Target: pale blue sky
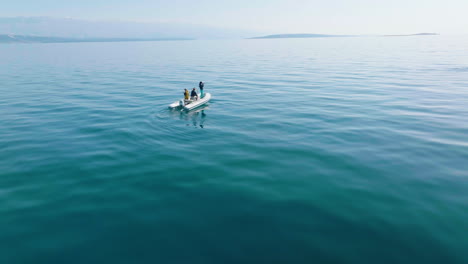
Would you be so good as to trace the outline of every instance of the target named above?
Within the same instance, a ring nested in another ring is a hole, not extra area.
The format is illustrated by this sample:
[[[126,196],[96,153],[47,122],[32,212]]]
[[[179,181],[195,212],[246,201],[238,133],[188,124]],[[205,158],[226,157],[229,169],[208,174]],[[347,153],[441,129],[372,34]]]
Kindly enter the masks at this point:
[[[159,21],[171,22],[190,23],[221,27],[257,30],[274,33],[320,33],[343,34],[391,34],[425,32],[438,32],[444,34],[468,34],[468,0],[332,0],[321,1],[313,0],[239,0],[233,1],[211,0],[173,0],[169,1],[155,0],[136,0],[132,1],[116,0],[76,0],[72,1],[58,0],[16,0],[2,2],[0,10],[0,17],[33,16],[70,17],[74,18],[98,20]]]

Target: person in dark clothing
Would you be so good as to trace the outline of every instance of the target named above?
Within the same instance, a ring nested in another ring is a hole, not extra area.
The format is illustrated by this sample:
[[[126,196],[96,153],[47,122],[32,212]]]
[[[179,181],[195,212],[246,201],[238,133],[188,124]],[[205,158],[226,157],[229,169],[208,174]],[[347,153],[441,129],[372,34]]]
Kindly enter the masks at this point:
[[[201,80],[199,83],[199,87],[201,95],[201,98],[205,97],[204,96],[204,90],[203,92],[204,86],[204,84]]]
[[[196,90],[196,88],[194,87],[191,92],[191,99],[194,100],[198,100],[198,96]]]

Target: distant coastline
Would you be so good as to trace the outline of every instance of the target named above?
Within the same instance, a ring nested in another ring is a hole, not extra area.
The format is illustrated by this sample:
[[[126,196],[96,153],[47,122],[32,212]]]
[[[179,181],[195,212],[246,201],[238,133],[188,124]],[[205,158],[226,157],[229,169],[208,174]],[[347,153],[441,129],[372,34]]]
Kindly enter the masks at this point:
[[[56,37],[37,36],[9,34],[0,34],[0,43],[69,43],[92,42],[133,42],[156,41],[172,41],[195,40],[194,38],[78,38]],[[356,37],[368,37],[364,35],[339,35],[317,34],[277,34],[271,35],[248,38],[249,39],[275,39],[298,38],[333,38]],[[385,35],[375,35],[375,37],[397,37],[420,36],[428,36],[441,35],[437,33],[418,33],[416,34]]]
[[[271,35],[256,37],[248,38],[251,39],[274,39],[293,38],[326,38],[347,37],[366,37],[363,35],[339,35],[317,34],[274,34],[276,35]],[[416,34],[387,35],[374,35],[377,36],[381,37],[383,36],[388,37],[415,36],[425,36],[440,35],[437,33],[418,33]]]
[[[34,36],[22,35],[4,34],[0,34],[0,43],[67,43],[90,42],[130,42],[153,41],[169,41],[190,40],[194,39],[188,38],[70,38],[54,37]]]
[[[256,37],[248,38],[251,39],[268,39],[287,38],[320,38],[339,37],[355,37],[355,35],[338,35],[318,34],[274,34],[276,35],[271,35]]]
[[[437,33],[418,33],[416,34],[408,34],[392,35],[383,35],[386,37],[397,37],[414,36],[428,36],[441,35]]]

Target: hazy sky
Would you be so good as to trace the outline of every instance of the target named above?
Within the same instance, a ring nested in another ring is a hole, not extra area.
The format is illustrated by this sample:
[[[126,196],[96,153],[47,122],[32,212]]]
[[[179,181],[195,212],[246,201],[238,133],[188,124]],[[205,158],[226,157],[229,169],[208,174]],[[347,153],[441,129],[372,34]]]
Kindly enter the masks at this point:
[[[321,33],[344,34],[387,34],[429,32],[438,32],[444,34],[468,34],[468,0],[328,0],[324,1],[312,0],[238,0],[234,1],[212,0],[135,0],[131,1],[117,0],[76,0],[72,1],[60,0],[6,0],[1,4],[0,16],[4,17],[25,16],[39,16],[66,17],[97,20],[161,21],[201,24],[222,27],[257,30],[273,33]]]

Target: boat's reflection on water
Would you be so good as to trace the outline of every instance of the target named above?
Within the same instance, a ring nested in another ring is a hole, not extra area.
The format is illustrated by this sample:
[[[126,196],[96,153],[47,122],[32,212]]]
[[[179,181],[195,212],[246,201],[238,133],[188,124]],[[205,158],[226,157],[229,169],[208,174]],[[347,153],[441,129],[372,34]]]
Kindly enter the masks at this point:
[[[207,105],[200,107],[190,111],[186,111],[182,110],[173,111],[174,115],[179,115],[179,119],[182,120],[186,121],[186,125],[188,126],[192,126],[196,127],[205,128],[205,123],[204,125],[207,116],[206,111],[209,107],[210,106]]]

